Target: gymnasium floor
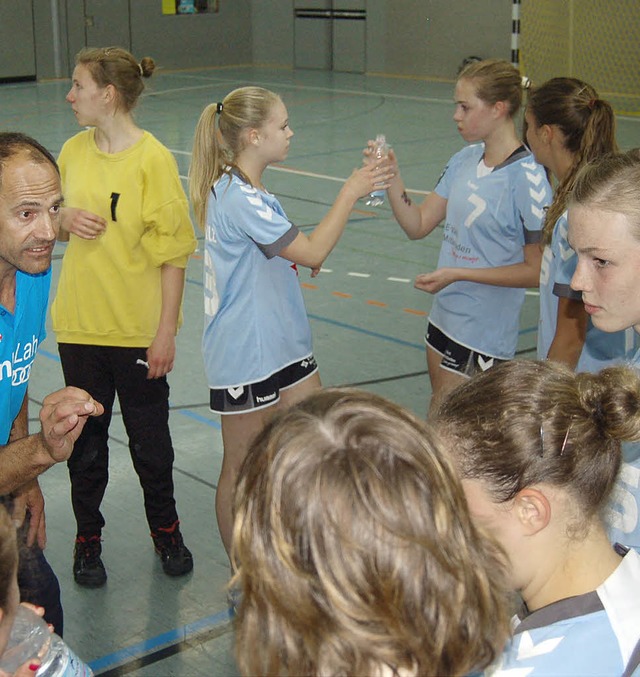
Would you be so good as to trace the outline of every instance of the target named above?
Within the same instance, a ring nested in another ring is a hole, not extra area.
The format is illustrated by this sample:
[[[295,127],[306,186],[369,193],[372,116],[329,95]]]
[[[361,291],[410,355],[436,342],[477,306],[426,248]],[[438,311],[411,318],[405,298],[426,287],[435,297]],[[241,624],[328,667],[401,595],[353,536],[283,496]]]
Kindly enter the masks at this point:
[[[202,321],[202,237],[199,232],[199,248],[188,266],[184,308],[185,322],[178,341],[178,359],[170,378],[177,500],[185,539],[194,554],[194,572],[185,579],[167,579],[153,550],[142,508],[142,495],[128,455],[126,436],[119,417],[113,416],[111,448],[111,478],[103,506],[106,522],[102,556],[110,578],[104,588],[90,591],[74,585],[71,567],[75,526],[70,506],[68,478],[64,464],[50,470],[40,479],[47,500],[48,557],[61,582],[65,612],[65,640],[100,675],[207,677],[238,675],[232,655],[232,632],[224,589],[230,572],[214,519],[214,495],[222,456],[219,418],[208,411],[208,394],[200,353]],[[295,135],[287,162],[266,172],[267,187],[280,198],[291,220],[304,230],[311,230],[329,208],[343,179],[361,162],[361,150],[368,139],[383,131],[397,152],[405,182],[417,201],[433,186],[450,155],[463,145],[452,122],[452,83],[322,72],[263,69],[246,67],[180,72],[155,72],[137,114],[139,122],[175,153],[185,185],[194,127],[202,108],[240,85],[258,84],[279,92],[285,101]],[[421,242],[408,241],[386,207],[374,209],[362,205],[354,212],[345,234],[318,277],[312,280],[304,269],[300,276],[314,333],[315,351],[325,385],[355,385],[377,392],[423,415],[429,394],[422,336],[431,298],[411,285],[416,274],[434,268],[441,240],[441,228]],[[0,101],[0,128],[30,133],[57,154],[65,140],[79,130],[65,98],[70,81],[2,85]],[[64,385],[53,334],[41,345],[29,386],[33,430],[37,429],[37,414],[44,395]],[[529,291],[521,317],[520,355],[534,356],[538,302],[536,291]],[[640,144],[640,119],[619,119],[619,142],[626,149]],[[57,245],[53,266],[56,279],[65,245]]]

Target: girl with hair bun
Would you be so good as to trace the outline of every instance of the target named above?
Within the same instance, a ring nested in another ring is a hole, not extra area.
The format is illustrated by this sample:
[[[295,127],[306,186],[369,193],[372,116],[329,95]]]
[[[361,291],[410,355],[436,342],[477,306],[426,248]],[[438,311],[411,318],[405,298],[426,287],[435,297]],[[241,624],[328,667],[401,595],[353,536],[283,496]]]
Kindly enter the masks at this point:
[[[101,558],[104,518],[99,508],[108,483],[109,429],[116,393],[129,440],[131,458],[143,491],[146,517],[165,574],[177,577],[193,570],[192,555],[183,542],[174,496],[173,472],[174,452],[169,427],[169,387],[166,375],[174,368],[176,335],[182,322],[181,308],[187,263],[197,244],[175,158],[153,135],[138,126],[132,112],[156,63],[148,57],[139,62],[124,48],[86,48],[78,53],[67,100],[80,126],[87,127],[65,143],[58,158],[66,204],[62,211],[61,233],[69,240],[51,313],[66,384],[83,388],[104,405],[105,413],[84,429],[68,462],[73,507],[77,525],[73,569],[76,584],[87,587],[103,586],[108,578]]]
[[[632,357],[636,349],[634,331],[630,330],[609,334],[596,328],[585,311],[580,294],[570,288],[570,281],[576,266],[577,259],[568,242],[567,201],[581,167],[617,150],[614,112],[610,104],[601,98],[592,86],[576,78],[556,77],[531,90],[525,111],[526,135],[528,144],[538,161],[549,169],[558,182],[553,201],[546,214],[543,235],[544,249],[540,277],[540,314],[537,353],[539,359],[559,360],[580,371],[594,371]],[[606,222],[601,225],[606,232]]]
[[[514,361],[497,366],[453,391],[434,415],[437,429],[454,455],[473,519],[493,533],[508,554],[510,586],[522,596],[524,607],[514,620],[514,637],[489,674],[545,675],[629,675],[640,666],[640,555],[626,544],[611,544],[601,514],[607,509],[622,462],[621,441],[640,439],[640,381],[635,371],[623,366],[610,367],[597,374],[573,372],[561,362]]]
[[[316,393],[271,420],[254,441],[242,467],[235,495],[232,558],[236,571],[235,582],[243,593],[236,622],[237,661],[242,675],[371,675],[377,677],[412,677],[420,675],[465,675],[484,668],[499,654],[508,635],[508,600],[504,577],[504,555],[493,540],[471,522],[460,482],[434,431],[411,413],[376,395],[351,389],[328,389]]]
[[[443,396],[466,379],[500,362],[514,357],[518,341],[520,313],[527,287],[537,287],[539,283],[541,252],[539,245],[544,209],[550,202],[551,192],[545,172],[522,143],[516,128],[516,116],[521,105],[524,82],[518,70],[507,61],[491,59],[468,64],[459,75],[455,88],[455,110],[453,119],[462,138],[469,144],[450,159],[435,188],[420,205],[412,203],[398,171],[388,191],[389,202],[397,221],[410,239],[423,239],[444,220],[444,237],[436,270],[416,276],[415,287],[435,295],[425,336],[427,363],[432,392],[430,408],[435,409]],[[398,162],[392,150],[390,160]]]

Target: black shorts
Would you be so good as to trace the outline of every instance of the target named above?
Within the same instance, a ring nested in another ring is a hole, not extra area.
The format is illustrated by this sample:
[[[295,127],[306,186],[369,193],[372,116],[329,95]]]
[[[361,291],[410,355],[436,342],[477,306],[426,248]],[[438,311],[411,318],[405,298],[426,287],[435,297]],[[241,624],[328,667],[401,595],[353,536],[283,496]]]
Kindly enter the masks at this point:
[[[436,327],[429,323],[425,337],[425,341],[427,345],[442,356],[441,367],[448,371],[460,374],[469,378],[507,360],[499,359],[492,356],[477,352],[456,342]]]
[[[285,390],[302,381],[318,371],[316,359],[311,355],[280,370],[263,381],[224,389],[210,389],[210,410],[220,414],[227,414],[244,413],[265,408],[276,404],[280,398],[280,390]]]

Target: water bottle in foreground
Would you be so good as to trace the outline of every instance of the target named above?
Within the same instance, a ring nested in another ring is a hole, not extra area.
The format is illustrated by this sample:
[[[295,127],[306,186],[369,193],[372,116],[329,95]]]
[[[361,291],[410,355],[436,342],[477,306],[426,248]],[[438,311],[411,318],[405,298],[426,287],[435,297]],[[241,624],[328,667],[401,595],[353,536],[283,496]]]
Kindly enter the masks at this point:
[[[29,660],[37,657],[41,661],[41,665],[36,673],[36,677],[93,677],[93,672],[69,648],[59,636],[51,633],[45,621],[31,610],[24,606],[20,605],[17,612],[6,649],[0,658],[0,670],[12,674],[19,667]]]
[[[389,147],[384,134],[378,134],[376,138],[374,148],[369,161],[374,164],[376,161],[387,157],[389,151]],[[385,200],[385,190],[382,189],[371,192],[365,202],[366,205],[375,207],[383,205]]]

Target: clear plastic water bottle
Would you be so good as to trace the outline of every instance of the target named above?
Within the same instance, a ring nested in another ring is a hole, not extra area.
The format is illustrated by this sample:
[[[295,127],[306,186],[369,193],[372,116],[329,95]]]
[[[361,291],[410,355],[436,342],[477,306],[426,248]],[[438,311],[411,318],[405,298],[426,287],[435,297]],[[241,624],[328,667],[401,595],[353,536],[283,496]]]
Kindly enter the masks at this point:
[[[386,138],[384,134],[377,134],[373,150],[370,159],[371,164],[376,162],[376,161],[387,157],[389,150],[389,146],[386,141]],[[366,199],[365,205],[376,207],[383,205],[385,200],[385,189],[372,191]]]
[[[37,658],[42,662],[36,673],[36,677],[92,677],[94,672],[75,655],[58,635],[51,633],[45,621],[26,606],[19,605],[6,649],[0,658],[0,669],[10,674],[14,673],[16,669],[31,659]]]

